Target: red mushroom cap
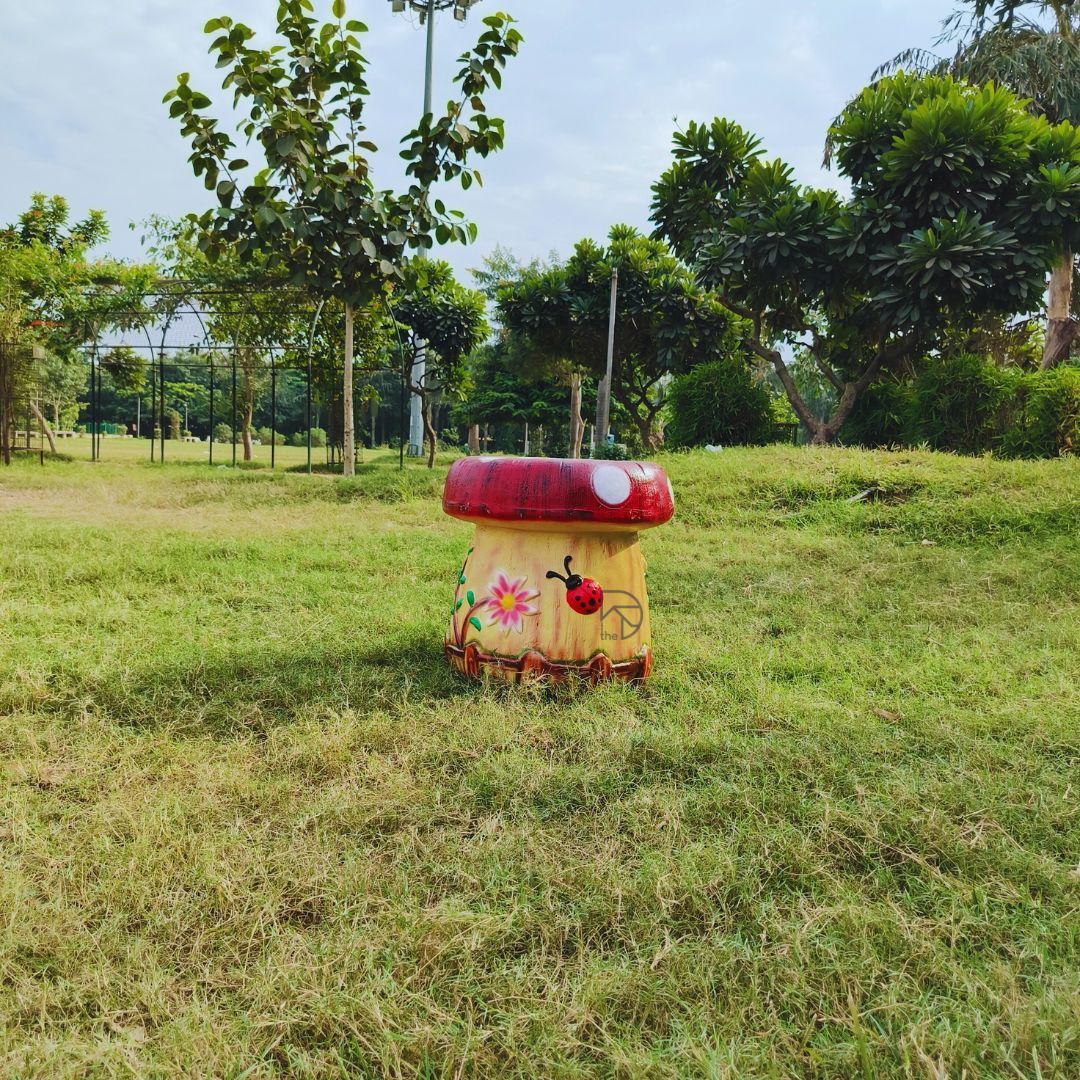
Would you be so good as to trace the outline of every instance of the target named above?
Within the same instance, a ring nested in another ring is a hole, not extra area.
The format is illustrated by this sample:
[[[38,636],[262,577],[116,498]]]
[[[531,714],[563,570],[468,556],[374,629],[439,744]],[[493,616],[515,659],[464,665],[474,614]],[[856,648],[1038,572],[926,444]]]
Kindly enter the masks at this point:
[[[467,520],[511,523],[542,522],[645,529],[668,522],[675,510],[671,484],[662,468],[647,462],[537,458],[470,457],[457,460],[450,469],[444,489],[443,508],[448,515]]]

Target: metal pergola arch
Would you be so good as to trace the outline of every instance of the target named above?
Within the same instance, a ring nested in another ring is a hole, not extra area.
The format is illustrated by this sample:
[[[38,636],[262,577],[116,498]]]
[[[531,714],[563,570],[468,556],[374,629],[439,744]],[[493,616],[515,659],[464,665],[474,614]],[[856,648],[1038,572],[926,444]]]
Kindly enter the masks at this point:
[[[225,351],[231,354],[232,394],[232,464],[236,465],[236,358],[242,343],[237,335],[229,344],[213,342],[204,315],[211,314],[199,299],[227,297],[238,299],[251,313],[253,296],[275,293],[307,298],[302,289],[277,283],[254,283],[245,287],[219,287],[182,279],[162,278],[141,295],[144,305],[127,312],[113,312],[114,318],[121,317],[119,327],[105,334],[96,326],[88,347],[90,365],[92,432],[91,454],[93,460],[100,460],[100,429],[101,349],[122,347],[134,350],[147,349],[150,363],[153,420],[160,440],[159,461],[164,461],[165,449],[166,392],[165,359],[167,353],[202,351],[208,356],[211,437],[209,443],[210,464],[213,464],[214,389],[214,355]],[[279,308],[285,312],[311,313],[311,321],[306,335],[305,362],[305,415],[307,472],[312,473],[312,355],[319,322],[325,307],[325,299],[316,304],[288,302]],[[277,356],[285,352],[297,353],[297,345],[261,344],[258,350],[270,357],[271,393],[271,469],[276,465]],[[169,333],[181,311],[193,315],[199,327],[201,341],[169,341]],[[164,309],[159,303],[148,307],[145,302],[154,299],[176,301]],[[146,342],[130,340],[129,334],[140,329]],[[150,331],[155,326],[160,327],[160,339],[156,345]],[[151,435],[151,461],[155,460],[157,438]]]

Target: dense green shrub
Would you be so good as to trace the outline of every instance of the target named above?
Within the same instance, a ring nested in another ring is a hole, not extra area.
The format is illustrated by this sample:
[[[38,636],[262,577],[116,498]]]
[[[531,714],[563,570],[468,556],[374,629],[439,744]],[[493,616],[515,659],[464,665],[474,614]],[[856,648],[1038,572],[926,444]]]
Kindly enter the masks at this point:
[[[908,429],[912,419],[912,383],[908,380],[887,378],[870,386],[858,399],[841,431],[841,441],[848,445],[856,445],[871,448],[903,445],[907,441]]]
[[[218,443],[231,443],[233,438],[232,428],[228,424],[222,423],[217,423],[213,429],[213,440]]]
[[[285,435],[281,432],[273,432],[270,427],[265,426],[257,429],[257,435],[260,441],[264,445],[270,445],[272,440],[277,445],[285,445],[286,441]]]
[[[589,456],[596,460],[627,460],[631,455],[626,444],[616,442],[612,443],[605,442],[596,445],[587,451]]]
[[[842,432],[844,441],[870,447],[924,443],[936,449],[967,453],[995,452],[1010,457],[1052,457],[1076,452],[1080,445],[1080,367],[1066,366],[1049,371],[1024,372],[1014,367],[1000,368],[992,359],[969,354],[931,359],[913,382],[889,379],[871,387],[856,406]]]
[[[750,372],[738,358],[730,357],[701,364],[673,380],[669,397],[670,418],[666,428],[666,443],[673,448],[707,445],[762,444],[768,442],[774,433],[770,396],[765,386],[754,382]]]
[[[1009,423],[1001,438],[1001,452],[1008,456],[1042,458],[1074,453],[1080,448],[1080,367],[1059,367],[1049,371],[1040,371],[1023,376],[1018,382]]]
[[[312,447],[325,447],[327,442],[325,430],[319,427],[313,427],[311,430],[311,443]],[[295,433],[288,438],[289,445],[296,447],[304,447],[308,446],[307,433],[302,430]]]
[[[181,436],[182,417],[179,411],[174,409],[168,409],[166,415],[168,426],[168,438],[171,440],[179,440]]]
[[[1014,368],[998,368],[990,359],[967,353],[928,362],[916,378],[912,389],[910,437],[917,444],[926,444],[935,449],[965,453],[981,453],[995,449],[1006,426],[1012,401],[1021,373]]]

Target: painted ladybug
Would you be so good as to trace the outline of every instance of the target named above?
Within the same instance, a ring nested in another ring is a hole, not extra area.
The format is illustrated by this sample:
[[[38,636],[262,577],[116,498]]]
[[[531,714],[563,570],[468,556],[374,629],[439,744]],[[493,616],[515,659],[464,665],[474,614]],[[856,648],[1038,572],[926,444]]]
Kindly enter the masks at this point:
[[[600,611],[603,601],[603,590],[596,581],[570,572],[572,557],[568,555],[564,560],[565,576],[561,575],[555,571],[548,571],[545,577],[558,579],[564,582],[567,591],[566,598],[568,605],[575,611],[586,616]]]

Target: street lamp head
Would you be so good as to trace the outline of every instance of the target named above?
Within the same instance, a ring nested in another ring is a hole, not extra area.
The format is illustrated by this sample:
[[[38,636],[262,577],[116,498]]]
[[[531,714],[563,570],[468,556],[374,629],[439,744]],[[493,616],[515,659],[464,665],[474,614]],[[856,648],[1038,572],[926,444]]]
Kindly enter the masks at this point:
[[[396,13],[404,12],[408,9],[415,10],[424,20],[430,11],[445,11],[453,8],[454,17],[459,21],[466,21],[469,9],[481,0],[391,0],[392,10]]]

